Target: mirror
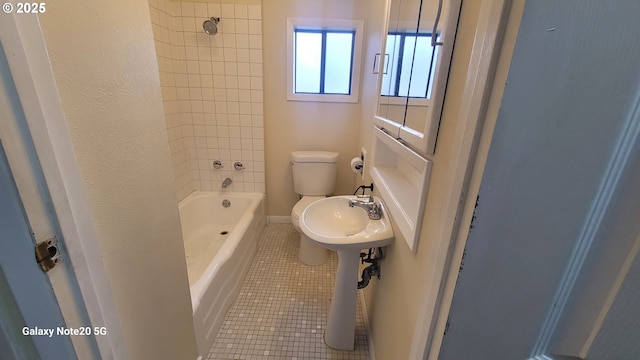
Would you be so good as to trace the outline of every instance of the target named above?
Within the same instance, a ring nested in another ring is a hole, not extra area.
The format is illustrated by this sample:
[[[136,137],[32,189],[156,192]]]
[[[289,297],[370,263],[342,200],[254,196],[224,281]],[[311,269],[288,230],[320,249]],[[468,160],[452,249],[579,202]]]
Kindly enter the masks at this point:
[[[460,7],[460,0],[441,1],[435,0],[390,0],[388,26],[383,47],[384,52],[376,55],[376,62],[380,64],[380,93],[375,124],[402,139],[419,153],[432,155],[443,102],[455,30]],[[432,45],[438,41],[445,45]]]

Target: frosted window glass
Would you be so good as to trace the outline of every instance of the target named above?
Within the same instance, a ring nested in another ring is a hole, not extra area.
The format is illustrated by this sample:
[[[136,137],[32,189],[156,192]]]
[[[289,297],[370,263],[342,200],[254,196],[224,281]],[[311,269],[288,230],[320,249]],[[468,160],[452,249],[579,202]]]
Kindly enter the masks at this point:
[[[430,73],[432,50],[430,41],[430,37],[423,37],[417,37],[417,44],[415,47],[414,63],[412,73],[412,80],[409,89],[409,97],[425,97],[427,94],[427,89]]]
[[[388,34],[387,41],[386,52],[389,56],[389,61],[388,74],[383,75],[382,84],[381,95],[386,96],[429,98],[433,81],[433,76],[435,65],[435,59],[437,59],[438,49],[431,46],[431,36],[427,35]]]
[[[416,36],[406,36],[405,38],[404,47],[402,57],[402,62],[400,65],[402,70],[400,76],[400,82],[398,90],[398,96],[404,97],[408,96],[409,84],[411,80],[411,70],[413,58],[413,53],[415,48],[415,44]]]
[[[321,59],[322,47],[322,34],[318,33],[295,32],[295,37],[295,92],[300,93],[318,93],[320,89]]]
[[[331,94],[350,94],[351,67],[352,63],[351,59],[352,55],[353,33],[326,33],[326,40],[325,72],[324,85],[324,93]]]
[[[382,95],[389,96],[394,96],[395,94],[396,81],[398,66],[397,66],[400,42],[400,36],[390,34],[387,39],[385,55],[386,54],[390,55],[384,59],[389,63],[384,65],[384,69],[386,69],[388,73],[383,74],[382,83]]]

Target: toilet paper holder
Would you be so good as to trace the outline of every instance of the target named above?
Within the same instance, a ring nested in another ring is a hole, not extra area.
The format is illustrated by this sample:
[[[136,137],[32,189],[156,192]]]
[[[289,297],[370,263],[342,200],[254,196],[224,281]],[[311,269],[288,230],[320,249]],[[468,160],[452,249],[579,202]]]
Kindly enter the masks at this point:
[[[350,165],[351,169],[354,173],[362,174],[362,173],[364,169],[364,165],[363,161],[361,157],[354,157],[351,161]]]

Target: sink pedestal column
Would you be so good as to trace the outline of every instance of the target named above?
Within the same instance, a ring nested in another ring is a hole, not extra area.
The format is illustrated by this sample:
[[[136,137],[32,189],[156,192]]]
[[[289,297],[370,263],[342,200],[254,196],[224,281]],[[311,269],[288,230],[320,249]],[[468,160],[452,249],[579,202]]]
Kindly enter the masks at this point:
[[[326,345],[332,348],[342,350],[353,350],[354,347],[358,276],[359,258],[360,250],[343,250],[338,252],[339,259],[335,285],[326,328],[324,338]]]

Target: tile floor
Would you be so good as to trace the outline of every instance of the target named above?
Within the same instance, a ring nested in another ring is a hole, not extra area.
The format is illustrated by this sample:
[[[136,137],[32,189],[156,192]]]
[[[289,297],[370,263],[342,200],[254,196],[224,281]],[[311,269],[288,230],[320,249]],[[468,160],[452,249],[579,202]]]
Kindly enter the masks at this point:
[[[272,224],[267,226],[259,242],[257,254],[237,298],[226,315],[221,328],[211,349],[207,359],[252,359],[305,360],[318,359],[363,360],[369,359],[368,343],[360,301],[357,308],[355,351],[340,351],[329,348],[324,343],[323,338],[333,287],[337,265],[337,254],[332,252],[330,258],[325,264],[313,267],[302,264],[298,259],[299,235],[291,224]]]

